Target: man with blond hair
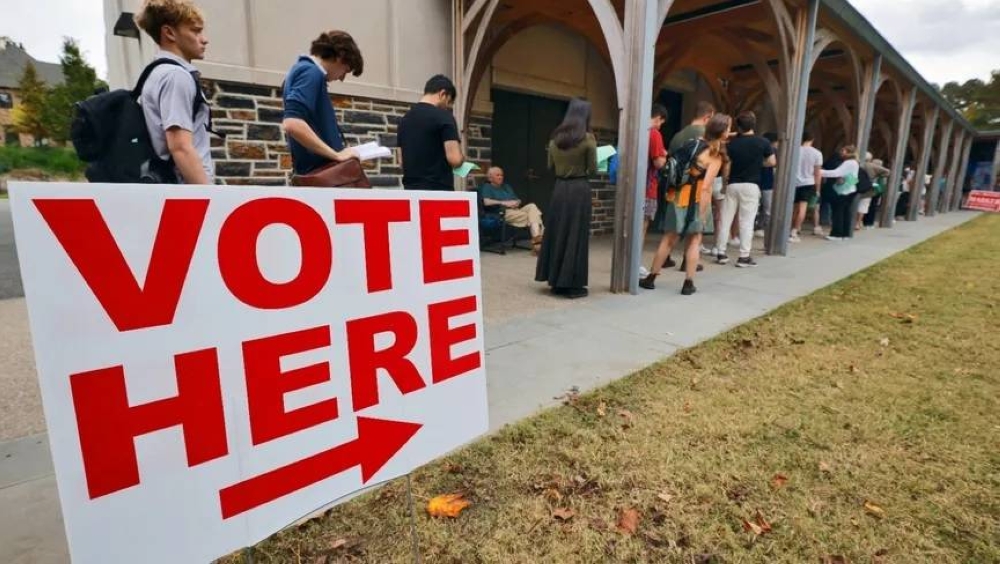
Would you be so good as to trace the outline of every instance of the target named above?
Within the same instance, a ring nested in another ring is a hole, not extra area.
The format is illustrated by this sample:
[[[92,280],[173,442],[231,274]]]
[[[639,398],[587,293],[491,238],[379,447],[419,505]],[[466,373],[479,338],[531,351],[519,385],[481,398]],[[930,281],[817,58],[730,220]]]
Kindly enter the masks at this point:
[[[212,184],[214,177],[214,164],[211,157],[210,140],[210,109],[200,88],[199,73],[191,61],[203,59],[208,42],[204,33],[204,18],[200,9],[188,0],[145,0],[135,18],[137,25],[149,35],[159,48],[141,90],[140,101],[153,148],[157,156],[176,173],[178,180],[186,184]]]

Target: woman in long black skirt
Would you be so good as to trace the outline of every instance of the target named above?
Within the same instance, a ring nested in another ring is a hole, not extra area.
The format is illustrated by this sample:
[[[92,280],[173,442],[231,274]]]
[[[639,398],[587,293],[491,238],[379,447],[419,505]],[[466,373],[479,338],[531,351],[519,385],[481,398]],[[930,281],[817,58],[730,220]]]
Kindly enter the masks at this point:
[[[588,296],[589,239],[592,213],[591,190],[588,178],[597,172],[596,139],[590,132],[591,105],[586,99],[579,98],[571,100],[564,120],[554,132],[548,147],[548,164],[557,177],[552,198],[546,216],[546,231],[538,259],[535,280],[549,284],[554,294],[573,299]]]

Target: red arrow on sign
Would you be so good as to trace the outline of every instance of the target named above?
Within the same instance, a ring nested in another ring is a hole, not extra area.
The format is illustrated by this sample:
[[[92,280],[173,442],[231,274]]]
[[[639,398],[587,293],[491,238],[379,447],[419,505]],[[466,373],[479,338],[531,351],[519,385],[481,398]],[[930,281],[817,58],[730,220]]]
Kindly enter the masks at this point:
[[[223,519],[228,519],[297,491],[357,466],[361,469],[363,483],[367,483],[386,463],[394,457],[422,426],[418,424],[358,417],[358,438],[354,440],[296,462],[222,489],[219,493]]]

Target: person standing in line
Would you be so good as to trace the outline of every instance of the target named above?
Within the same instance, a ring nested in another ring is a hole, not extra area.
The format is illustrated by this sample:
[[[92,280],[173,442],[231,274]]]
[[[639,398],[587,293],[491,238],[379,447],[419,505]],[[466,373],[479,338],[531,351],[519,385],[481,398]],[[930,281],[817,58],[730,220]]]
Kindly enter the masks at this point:
[[[676,191],[666,203],[661,226],[664,232],[657,253],[652,262],[650,274],[638,283],[643,289],[655,290],[655,280],[663,266],[663,262],[677,243],[686,238],[685,257],[685,269],[686,277],[681,291],[682,295],[693,295],[696,291],[694,280],[699,260],[702,235],[713,229],[711,201],[714,179],[725,172],[728,162],[725,143],[731,124],[729,116],[722,114],[715,114],[706,126],[704,138],[691,141],[677,150],[679,156],[691,165],[687,169],[688,181]]]
[[[547,229],[537,261],[535,281],[548,283],[554,294],[573,299],[588,296],[589,244],[592,205],[589,178],[597,172],[597,141],[590,131],[591,103],[582,97],[571,100],[563,121],[554,131],[548,146],[548,165],[556,174],[555,186],[547,215]]]
[[[214,166],[210,145],[210,108],[202,93],[199,80],[200,74],[191,61],[204,59],[208,42],[204,32],[204,17],[200,9],[188,0],[145,0],[135,18],[135,23],[152,38],[158,48],[153,60],[169,59],[178,64],[162,64],[151,71],[141,91],[140,100],[153,150],[164,163],[173,163],[172,172],[184,184],[208,185],[214,182]],[[200,96],[201,103],[195,103]]]
[[[858,175],[860,168],[855,147],[850,145],[841,149],[840,155],[843,161],[836,169],[820,171],[823,178],[837,179],[833,187],[835,194],[831,202],[831,208],[832,218],[830,235],[825,238],[830,241],[843,241],[850,237],[851,225],[854,220],[851,213],[852,206],[857,196]]]
[[[649,129],[649,140],[645,197],[644,202],[642,236],[641,240],[644,244],[649,227],[656,217],[660,206],[660,178],[659,171],[666,164],[667,156],[667,150],[660,130],[667,119],[668,113],[665,107],[659,104],[654,104],[652,108]]]
[[[715,108],[710,102],[701,101],[696,104],[694,117],[690,124],[678,132],[671,138],[668,148],[668,154],[672,155],[690,142],[704,137],[706,125],[716,112]],[[713,187],[712,205],[713,209],[714,229],[707,232],[718,233],[721,219],[721,208],[724,198],[722,177],[717,177]],[[669,253],[664,263],[664,268],[670,268],[676,266]],[[702,246],[701,250],[702,254],[712,254],[710,250]]]
[[[763,239],[770,224],[773,210],[773,191],[775,179],[775,171],[774,167],[764,167],[761,172],[761,200],[756,223],[754,237]],[[774,152],[777,156],[778,142],[778,137],[776,133],[768,132],[762,136],[769,141]]]
[[[890,173],[890,171],[881,166],[881,161],[877,165],[871,152],[868,152],[865,159],[864,168],[872,184],[872,191],[866,194],[861,194],[858,206],[858,211],[855,226],[856,231],[864,230],[864,220],[871,208],[874,200],[879,194],[876,185],[881,177]]]
[[[872,160],[873,170],[879,172],[878,176],[873,178],[873,183],[875,187],[875,194],[868,212],[864,217],[863,222],[865,228],[870,229],[874,228],[875,223],[883,204],[885,195],[887,191],[889,176],[891,172],[888,168],[884,167],[884,163],[880,158]]]
[[[282,126],[287,135],[289,150],[292,158],[294,173],[300,175],[307,174],[331,162],[342,162],[358,156],[355,150],[346,147],[329,94],[328,82],[343,81],[348,73],[359,77],[364,69],[363,57],[355,41],[346,31],[332,30],[323,33],[311,43],[309,55],[302,55],[290,69],[283,86],[283,103],[284,107]]]
[[[451,108],[457,96],[457,91],[451,80],[443,75],[436,75],[426,82],[422,99],[406,113],[399,124],[397,137],[401,153],[404,189],[413,190],[454,191],[454,169],[462,165],[465,159],[461,146],[459,132]]]
[[[756,118],[754,112],[744,111],[736,117],[737,136],[729,140],[727,151],[731,163],[725,203],[723,207],[722,232],[717,236],[716,251],[716,259],[719,264],[728,264],[728,258],[725,247],[734,218],[739,212],[739,224],[740,256],[735,266],[741,268],[756,267],[757,264],[751,256],[753,240],[754,223],[761,198],[760,186],[762,167],[775,167],[776,157],[769,141],[755,134]]]
[[[819,198],[822,184],[822,172],[823,154],[813,146],[814,136],[808,131],[803,135],[798,164],[796,168],[796,186],[794,198],[795,206],[795,213],[793,217],[793,225],[789,240],[793,243],[801,242],[801,229],[805,220],[808,206],[810,201],[816,202]],[[818,211],[815,211],[816,228],[819,228],[818,217]]]

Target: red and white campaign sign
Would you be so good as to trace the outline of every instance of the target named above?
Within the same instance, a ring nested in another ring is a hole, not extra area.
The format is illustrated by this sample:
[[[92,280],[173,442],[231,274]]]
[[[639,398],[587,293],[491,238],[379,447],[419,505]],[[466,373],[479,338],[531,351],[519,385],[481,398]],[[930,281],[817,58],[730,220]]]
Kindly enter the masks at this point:
[[[259,541],[308,514],[363,487],[398,477],[486,432],[488,425],[476,208],[472,194],[386,191],[11,183],[13,217],[47,423],[72,560],[77,563],[160,562],[205,562]]]
[[[985,191],[979,190],[975,190],[970,192],[966,202],[965,209],[975,210],[989,212],[1000,213],[1000,192]]]

